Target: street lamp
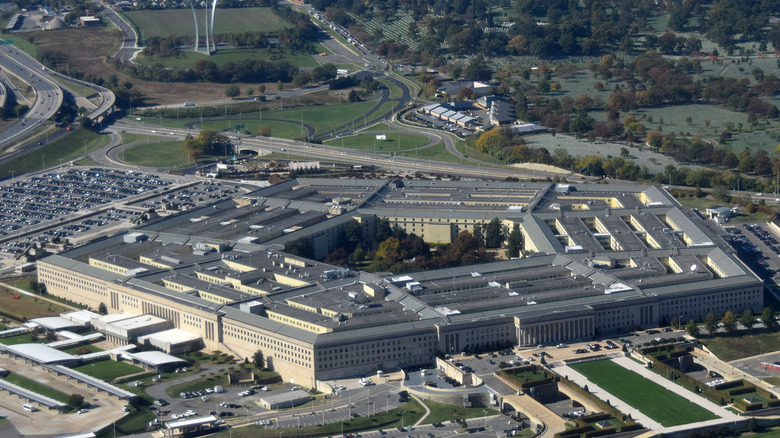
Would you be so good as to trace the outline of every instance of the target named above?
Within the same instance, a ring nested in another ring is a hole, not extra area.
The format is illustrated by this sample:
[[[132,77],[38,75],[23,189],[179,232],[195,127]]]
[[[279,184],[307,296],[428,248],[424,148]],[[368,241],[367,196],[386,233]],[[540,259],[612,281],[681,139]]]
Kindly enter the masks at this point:
[[[482,410],[484,423],[483,424],[483,428],[486,428],[486,415],[487,411],[484,409]]]
[[[402,419],[402,423],[401,428],[404,429],[404,415],[406,411],[405,410],[401,412]]]
[[[44,169],[46,168],[45,163],[45,155],[47,154],[42,154],[42,168]]]

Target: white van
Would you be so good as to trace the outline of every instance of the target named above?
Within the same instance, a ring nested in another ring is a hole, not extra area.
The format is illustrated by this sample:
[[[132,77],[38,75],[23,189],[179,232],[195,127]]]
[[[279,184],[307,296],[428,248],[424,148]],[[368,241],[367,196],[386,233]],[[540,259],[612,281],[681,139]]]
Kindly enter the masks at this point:
[[[23,404],[22,407],[23,410],[30,412],[35,412],[37,409],[33,406],[29,404]]]

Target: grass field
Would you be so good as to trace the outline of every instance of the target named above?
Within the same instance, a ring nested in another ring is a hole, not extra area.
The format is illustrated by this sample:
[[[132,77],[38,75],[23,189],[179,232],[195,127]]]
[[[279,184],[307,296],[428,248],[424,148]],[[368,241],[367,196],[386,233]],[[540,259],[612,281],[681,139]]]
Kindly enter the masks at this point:
[[[33,318],[45,316],[54,316],[66,311],[65,307],[45,301],[36,297],[24,295],[4,287],[0,287],[0,315],[19,321],[23,318]],[[19,299],[14,299],[14,296],[19,296]]]
[[[402,97],[403,95],[403,91],[393,83],[389,81],[385,80],[380,80],[381,84],[382,83],[388,88],[389,92],[389,99],[398,99]]]
[[[720,359],[724,361],[731,361],[760,354],[767,352],[780,350],[780,332],[765,333],[749,334],[735,336],[717,336],[709,338],[701,338],[702,343]]]
[[[428,138],[422,135],[410,134],[387,134],[387,140],[376,140],[375,134],[365,134],[353,136],[345,136],[337,139],[333,139],[322,142],[328,145],[370,151],[374,151],[378,153],[386,153],[412,150],[416,148],[424,146],[431,142]]]
[[[10,373],[5,379],[9,382],[13,383],[38,394],[43,395],[63,403],[67,403],[69,395],[54,389],[47,385],[27,378],[18,374]]]
[[[226,9],[220,8],[215,15],[214,31],[216,35],[228,33],[251,32],[274,32],[291,26],[276,15],[270,7],[255,7],[253,8],[234,8]],[[147,39],[155,36],[164,37],[189,35],[194,37],[194,27],[191,10],[187,8],[180,9],[152,10],[129,11],[124,13],[140,30],[142,39]],[[199,21],[204,19],[205,9],[196,11]],[[204,34],[203,23],[199,23],[202,36]]]
[[[48,167],[59,163],[61,159],[63,164],[84,155],[86,142],[86,151],[90,153],[108,144],[110,136],[80,128],[75,131],[66,135],[27,154],[4,161],[0,166],[0,177],[10,175],[10,170],[14,170],[15,175],[19,176],[23,174],[42,170],[45,159],[48,163]]]
[[[414,151],[407,152],[403,152],[399,155],[407,157],[414,157],[423,160],[427,159],[431,162],[442,162],[459,163],[463,160],[449,153],[444,145],[440,144],[432,146],[418,149]]]
[[[105,361],[94,362],[74,368],[76,370],[93,377],[106,381],[110,381],[116,378],[138,373],[143,372],[145,369],[123,362],[108,360],[103,360]]]
[[[142,144],[130,147],[120,153],[120,159],[128,163],[141,166],[160,167],[175,167],[187,164],[191,162],[190,158],[183,145],[183,141],[169,141],[165,142],[155,142],[147,144]]]
[[[467,419],[481,418],[486,415],[491,416],[499,413],[493,409],[478,407],[467,408],[426,400],[422,402],[432,411],[427,418],[426,416],[425,423],[428,424],[450,421],[457,419]],[[483,415],[483,409],[488,412]]]
[[[31,334],[27,333],[27,334],[18,335],[4,338],[0,338],[0,343],[7,345],[14,345],[30,343],[47,343],[45,337],[39,336],[37,341],[32,341]]]
[[[297,67],[315,67],[320,64],[311,54],[300,52],[293,53],[276,49],[272,51],[265,49],[221,49],[209,55],[202,53],[197,53],[193,51],[183,51],[176,57],[159,57],[140,55],[135,58],[136,63],[148,65],[160,64],[167,68],[185,69],[193,68],[196,62],[203,60],[211,61],[218,65],[222,65],[229,62],[238,62],[247,59],[259,59],[271,62],[285,61]],[[318,42],[314,47],[315,52],[325,50]]]
[[[718,418],[714,414],[676,394],[610,361],[602,360],[572,365],[573,369],[581,373],[594,383],[631,406],[641,411],[649,417],[666,427]]]

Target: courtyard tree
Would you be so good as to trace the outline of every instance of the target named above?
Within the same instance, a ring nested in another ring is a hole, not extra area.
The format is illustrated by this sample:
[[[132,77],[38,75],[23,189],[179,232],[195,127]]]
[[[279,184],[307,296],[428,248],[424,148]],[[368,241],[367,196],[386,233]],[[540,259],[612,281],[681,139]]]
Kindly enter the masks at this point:
[[[698,326],[693,319],[689,319],[687,324],[686,324],[685,328],[688,334],[693,337],[698,337],[700,333]]]
[[[756,324],[756,319],[751,309],[746,309],[742,314],[739,319],[739,323],[743,325],[745,328],[750,329]]]
[[[706,330],[710,335],[714,334],[717,329],[717,321],[714,315],[715,314],[709,313],[705,318],[704,322],[704,326]]]
[[[486,225],[484,229],[485,237],[485,246],[488,248],[499,248],[503,241],[503,236],[501,222],[497,217],[492,220]]]
[[[256,368],[261,370],[261,369],[265,368],[265,360],[263,352],[261,350],[257,350],[254,354],[252,360],[253,364]]]
[[[728,333],[734,333],[737,329],[737,319],[735,315],[731,311],[727,311],[721,319],[721,322]]]
[[[76,409],[81,408],[84,404],[85,400],[83,395],[76,393],[72,393],[68,398],[67,405],[74,409]]]
[[[777,323],[774,317],[772,308],[766,307],[763,311],[761,317],[762,321],[766,328],[773,328],[777,326]]]

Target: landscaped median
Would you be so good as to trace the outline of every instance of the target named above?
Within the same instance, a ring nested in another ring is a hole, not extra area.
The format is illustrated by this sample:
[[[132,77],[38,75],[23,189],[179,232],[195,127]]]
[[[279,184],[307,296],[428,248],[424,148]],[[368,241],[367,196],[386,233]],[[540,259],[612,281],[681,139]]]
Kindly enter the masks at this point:
[[[247,438],[274,438],[283,433],[284,438],[334,436],[348,433],[359,432],[368,430],[391,429],[401,426],[403,412],[403,426],[413,425],[425,414],[425,410],[417,401],[411,400],[398,408],[366,417],[355,417],[348,421],[338,421],[319,426],[315,426],[296,428],[285,428],[279,429],[272,426],[269,428],[252,424],[245,427],[238,427],[218,433],[211,436],[218,437]]]

